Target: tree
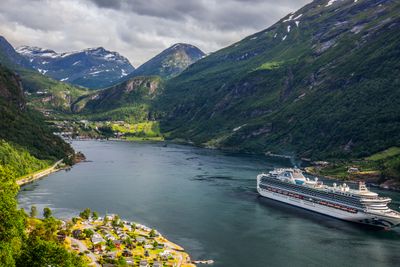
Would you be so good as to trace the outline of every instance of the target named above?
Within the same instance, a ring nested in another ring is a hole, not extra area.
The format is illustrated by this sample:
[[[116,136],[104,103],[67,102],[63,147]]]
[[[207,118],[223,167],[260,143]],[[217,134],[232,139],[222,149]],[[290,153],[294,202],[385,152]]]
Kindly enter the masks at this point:
[[[91,238],[94,234],[93,230],[89,229],[84,229],[83,232],[85,234],[86,238]]]
[[[123,227],[123,224],[119,216],[117,215],[115,215],[113,221],[112,220],[112,225],[113,227],[117,227],[120,226],[121,228],[121,223]]]
[[[107,225],[109,221],[108,217],[106,216],[104,216],[103,223],[103,225]]]
[[[43,209],[43,217],[47,219],[51,217],[52,216],[52,212],[50,208],[46,207]]]
[[[125,244],[127,245],[131,245],[132,243],[132,241],[130,237],[127,237],[124,241]]]
[[[150,237],[155,237],[156,235],[156,233],[154,229],[152,229],[149,234]]]
[[[74,225],[78,222],[78,218],[74,217],[72,218],[72,222]]]
[[[64,247],[52,241],[46,241],[39,238],[29,238],[24,245],[23,251],[21,255],[17,260],[17,266],[26,267],[58,266],[72,267],[76,267],[85,266],[85,264],[81,258],[73,253],[68,252]]]
[[[83,219],[87,219],[85,220],[89,219],[91,212],[92,211],[88,208],[87,208],[82,212],[81,212],[79,216]]]
[[[127,263],[124,257],[119,257],[117,261],[119,267],[120,266],[127,266]]]
[[[107,250],[111,251],[111,250],[116,248],[116,247],[113,241],[109,239],[106,241]]]
[[[31,218],[35,218],[37,215],[38,214],[37,207],[33,205],[34,206],[31,206],[30,212],[30,216]]]
[[[95,211],[93,211],[92,214],[92,218],[93,220],[97,220],[99,216],[97,212]]]
[[[154,241],[153,244],[154,249],[156,249],[158,245],[159,245],[157,241]]]

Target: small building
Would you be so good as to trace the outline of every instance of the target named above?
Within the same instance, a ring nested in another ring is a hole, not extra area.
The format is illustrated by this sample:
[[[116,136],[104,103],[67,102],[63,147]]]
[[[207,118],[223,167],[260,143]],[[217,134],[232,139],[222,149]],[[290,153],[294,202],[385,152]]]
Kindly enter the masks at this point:
[[[162,267],[163,266],[162,262],[158,261],[156,261],[154,262],[152,267]]]
[[[355,173],[359,172],[359,169],[355,167],[351,167],[347,169],[349,170],[346,172],[351,173]]]
[[[133,244],[131,243],[127,243],[129,244],[126,244],[126,247],[129,249],[133,249],[137,247]]]
[[[125,249],[122,253],[122,256],[126,257],[130,257],[134,255],[133,254],[130,250]]]
[[[135,262],[133,258],[132,257],[129,257],[125,258],[125,260],[128,266],[134,266]]]
[[[95,233],[91,239],[91,240],[94,246],[95,245],[106,241],[98,234],[96,235]]]
[[[168,259],[171,255],[171,251],[167,250],[160,252],[159,255],[163,260],[168,260]]]
[[[106,245],[99,243],[98,244],[94,244],[93,247],[93,252],[97,254],[98,254],[106,250]]]
[[[123,242],[120,240],[114,240],[113,242],[117,249],[120,249]]]
[[[149,267],[147,260],[141,260],[139,264],[140,267]]]
[[[82,236],[82,230],[78,229],[74,230],[72,232],[73,237],[77,239],[80,239]]]
[[[66,237],[67,236],[63,233],[61,234],[57,234],[57,237],[58,241],[63,242],[65,241]]]

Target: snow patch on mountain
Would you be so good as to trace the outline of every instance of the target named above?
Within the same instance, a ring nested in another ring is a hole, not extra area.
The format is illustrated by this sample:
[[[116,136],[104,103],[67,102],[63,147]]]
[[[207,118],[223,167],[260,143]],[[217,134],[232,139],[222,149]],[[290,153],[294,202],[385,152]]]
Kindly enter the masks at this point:
[[[91,88],[97,88],[106,87],[111,85],[122,77],[129,74],[135,69],[130,63],[128,59],[116,52],[107,50],[102,47],[89,48],[79,51],[64,52],[59,53],[49,49],[45,49],[38,47],[22,46],[17,48],[17,52],[28,60],[33,68],[44,74],[61,81],[67,81],[70,83]],[[179,44],[175,47],[179,48]]]

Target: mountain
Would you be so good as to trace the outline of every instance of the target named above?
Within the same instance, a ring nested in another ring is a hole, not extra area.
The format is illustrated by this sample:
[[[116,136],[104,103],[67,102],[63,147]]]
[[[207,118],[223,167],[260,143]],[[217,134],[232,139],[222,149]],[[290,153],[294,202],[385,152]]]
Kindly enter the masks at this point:
[[[77,97],[87,93],[86,89],[76,87],[53,79],[46,76],[31,68],[30,62],[15,51],[11,44],[3,37],[0,37],[0,64],[17,72],[24,85],[24,90],[27,96],[29,104],[38,109],[47,110],[53,110],[65,112],[69,112],[71,103],[76,100]]]
[[[168,48],[148,61],[143,64],[130,74],[126,77],[129,78],[140,76],[159,76],[165,78],[170,78],[178,75],[189,66],[198,60],[204,57],[205,55],[200,49],[190,44],[178,43]]]
[[[76,113],[83,115],[92,120],[123,120],[135,123],[154,119],[152,118],[156,115],[150,114],[149,110],[157,96],[158,96],[162,93],[163,81],[159,76],[149,76],[145,77],[142,76],[136,77],[124,82],[106,89],[95,91],[93,93],[80,97],[72,106],[72,110]]]
[[[400,146],[400,122],[399,118],[400,96],[400,2],[391,0],[317,0],[288,15],[267,29],[252,35],[193,64],[181,74],[167,82],[164,93],[153,108],[166,115],[162,118],[161,129],[170,139],[182,139],[206,146],[252,152],[267,152],[291,154],[312,159],[367,156],[392,146]]]
[[[57,80],[80,86],[86,87],[91,89],[95,89],[107,87],[113,84],[118,80],[132,72],[134,68],[127,59],[116,52],[112,52],[107,50],[102,47],[85,49],[85,50],[73,52],[59,53],[49,49],[45,49],[37,47],[21,46],[16,51],[30,63],[31,67],[48,76]]]
[[[0,62],[4,65],[12,67],[12,68],[19,67],[31,68],[29,61],[15,51],[12,45],[2,36],[0,36]]]
[[[41,160],[55,161],[73,154],[72,148],[61,139],[53,134],[53,129],[48,127],[39,113],[28,108],[26,102],[23,91],[21,79],[18,75],[2,66],[0,66],[0,140],[4,140],[19,150],[26,150],[34,157]],[[0,159],[0,165],[8,161],[13,160],[3,156]],[[3,141],[1,145],[3,148]]]

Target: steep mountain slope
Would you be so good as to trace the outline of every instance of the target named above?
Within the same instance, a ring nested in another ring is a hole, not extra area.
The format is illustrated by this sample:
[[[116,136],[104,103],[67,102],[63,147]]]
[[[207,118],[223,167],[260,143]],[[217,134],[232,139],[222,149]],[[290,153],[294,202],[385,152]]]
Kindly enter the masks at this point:
[[[269,28],[215,53],[193,64],[180,75],[167,83],[164,96],[160,98],[155,109],[161,109],[165,115],[161,129],[169,134],[170,138],[179,138],[214,147],[255,152],[294,153],[302,157],[323,158],[346,156],[358,157],[368,155],[391,146],[400,145],[400,121],[398,116],[400,103],[400,2],[391,0],[316,0],[294,13],[287,16]]]
[[[29,62],[14,50],[14,48],[7,41],[4,37],[0,37],[0,63],[8,68],[18,72],[23,83],[26,94],[27,94],[29,103],[39,109],[48,109],[60,111],[70,111],[70,104],[78,97],[87,93],[87,89],[80,88],[61,82],[52,79],[39,73],[39,72],[31,68]]]
[[[0,62],[4,65],[9,66],[12,68],[20,67],[31,68],[29,61],[22,56],[17,53],[9,42],[2,36],[0,36]]]
[[[82,51],[62,53],[57,53],[52,50],[35,47],[25,46],[17,48],[17,52],[22,56],[29,61],[30,65],[41,73],[60,81],[93,89],[103,88],[112,85],[116,81],[132,72],[134,68],[127,59],[116,52],[107,51],[102,47],[86,49]]]
[[[22,149],[26,150],[37,159],[47,160],[51,161],[67,157],[73,153],[72,148],[66,143],[58,137],[54,136],[51,129],[45,124],[41,115],[27,108],[23,92],[20,78],[11,71],[3,67],[0,67],[0,140],[4,140],[9,143]],[[3,164],[5,159],[0,159],[2,165]]]
[[[149,113],[149,110],[154,100],[162,91],[163,82],[161,78],[157,76],[149,76],[147,77],[136,77],[115,86],[102,90],[94,92],[86,96],[79,98],[72,106],[73,111],[80,114],[95,120],[123,120],[131,122],[138,122],[150,120],[155,116]]]
[[[130,74],[126,77],[129,78],[140,76],[160,76],[164,78],[170,78],[178,75],[190,65],[205,56],[205,55],[201,50],[194,46],[189,44],[178,43],[168,48],[148,61],[143,64]]]

